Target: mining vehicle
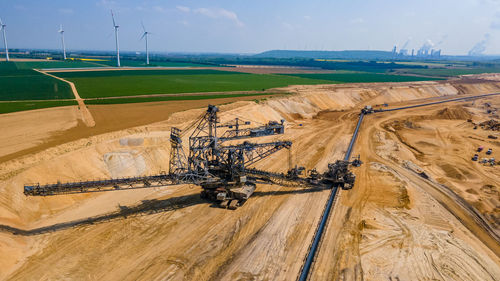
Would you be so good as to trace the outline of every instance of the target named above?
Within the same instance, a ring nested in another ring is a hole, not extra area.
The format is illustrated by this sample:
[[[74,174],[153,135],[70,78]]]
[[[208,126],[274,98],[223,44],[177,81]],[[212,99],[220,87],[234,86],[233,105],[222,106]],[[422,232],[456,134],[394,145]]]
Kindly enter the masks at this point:
[[[360,111],[364,114],[369,114],[374,112],[374,110],[372,106],[371,105],[367,105]]]

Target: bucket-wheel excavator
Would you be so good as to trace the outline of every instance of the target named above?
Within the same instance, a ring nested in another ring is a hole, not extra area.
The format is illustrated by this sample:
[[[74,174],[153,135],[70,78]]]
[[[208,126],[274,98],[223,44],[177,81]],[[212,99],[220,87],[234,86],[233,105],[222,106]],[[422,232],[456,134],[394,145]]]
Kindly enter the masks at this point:
[[[178,128],[171,128],[170,140],[171,146],[169,165],[169,172],[157,175],[109,179],[93,181],[72,182],[41,185],[35,184],[24,186],[24,194],[30,196],[43,196],[63,194],[93,192],[153,187],[182,184],[194,184],[202,187],[201,197],[215,202],[224,208],[235,209],[242,204],[253,194],[257,183],[275,184],[286,186],[321,188],[328,188],[336,185],[346,189],[352,188],[355,178],[354,174],[349,170],[349,166],[360,164],[359,158],[353,161],[340,160],[328,165],[328,170],[321,174],[315,170],[308,171],[307,175],[303,176],[304,168],[300,167],[290,168],[287,173],[278,173],[250,168],[250,166],[283,149],[291,149],[292,141],[278,141],[258,143],[248,141],[260,137],[284,134],[285,126],[283,121],[271,121],[266,124],[256,127],[249,127],[251,122],[237,118],[226,123],[220,123],[218,116],[219,108],[210,104],[205,113],[183,131]],[[189,137],[189,151],[186,156],[183,147],[183,135],[189,131],[193,131]]]

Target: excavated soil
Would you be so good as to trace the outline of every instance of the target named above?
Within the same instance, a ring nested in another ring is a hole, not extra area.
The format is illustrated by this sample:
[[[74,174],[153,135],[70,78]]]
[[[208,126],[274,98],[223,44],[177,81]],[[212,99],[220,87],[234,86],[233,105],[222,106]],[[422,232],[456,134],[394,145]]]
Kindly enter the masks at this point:
[[[120,131],[121,116],[93,115],[99,127],[99,120],[113,119],[114,131],[57,143],[38,152],[13,158],[0,164],[0,280],[52,280],[67,279],[90,280],[295,280],[299,272],[329,191],[259,185],[254,195],[241,207],[234,211],[221,209],[199,198],[200,187],[184,185],[157,188],[47,197],[25,197],[22,193],[23,184],[31,182],[51,182],[160,173],[168,170],[170,127],[186,128],[205,109],[192,109],[166,115],[167,120]],[[353,154],[360,154],[363,165],[353,170],[357,177],[354,189],[339,193],[312,272],[312,280],[500,280],[499,205],[500,173],[497,166],[486,166],[470,160],[478,145],[493,148],[495,158],[500,148],[499,142],[486,137],[493,132],[474,128],[473,124],[491,119],[482,106],[487,101],[498,109],[500,98],[493,97],[483,100],[450,103],[402,111],[367,115]],[[286,132],[283,136],[261,140],[288,139],[293,141],[292,156],[294,164],[324,171],[329,163],[343,157],[358,117],[359,108],[367,104],[409,104],[455,96],[500,92],[500,82],[484,81],[475,83],[444,82],[298,86],[285,88],[296,95],[269,99],[265,102],[242,101],[220,106],[221,123],[237,117],[253,120],[254,125],[272,120],[287,119]],[[288,168],[288,152],[282,151],[257,164],[257,168],[280,172]],[[157,108],[151,106],[149,113],[154,114]],[[26,130],[35,126],[26,123]]]
[[[217,105],[240,101],[259,99],[269,97],[265,96],[254,97],[245,97],[227,98],[187,101],[156,102],[112,105],[87,105],[96,123],[95,127],[90,128],[84,125],[80,118],[77,106],[36,110],[0,115],[0,128],[6,128],[0,138],[2,145],[0,149],[0,163],[30,154],[36,153],[55,146],[88,137],[149,124],[168,119],[172,113],[196,108],[205,107],[209,104]]]

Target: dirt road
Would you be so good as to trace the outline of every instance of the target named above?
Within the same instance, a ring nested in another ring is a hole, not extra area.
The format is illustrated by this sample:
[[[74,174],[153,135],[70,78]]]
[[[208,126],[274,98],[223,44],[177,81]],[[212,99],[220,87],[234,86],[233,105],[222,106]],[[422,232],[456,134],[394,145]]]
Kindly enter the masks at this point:
[[[34,70],[43,74],[62,81],[68,84],[69,84],[76,101],[77,101],[79,110],[81,114],[81,118],[84,124],[88,127],[94,127],[95,125],[95,121],[92,115],[86,106],[83,99],[80,97],[74,83],[40,70],[34,69]]]

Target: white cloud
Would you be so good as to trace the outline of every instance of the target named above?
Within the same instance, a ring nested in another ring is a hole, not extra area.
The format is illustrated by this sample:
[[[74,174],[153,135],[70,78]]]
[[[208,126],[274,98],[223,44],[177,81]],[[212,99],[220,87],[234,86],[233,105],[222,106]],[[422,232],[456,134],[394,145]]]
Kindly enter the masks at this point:
[[[352,24],[361,24],[365,22],[363,18],[353,18],[355,19],[351,19],[350,22]]]
[[[480,0],[480,2],[479,0],[480,4],[487,4],[500,5],[500,0]]]
[[[161,12],[166,12],[166,9],[161,6],[154,6],[153,9],[154,11]]]
[[[282,25],[285,29],[293,31],[295,29],[293,25],[287,22],[282,22]]]
[[[176,6],[177,9],[182,12],[189,13],[191,10],[189,7],[183,6]]]
[[[193,11],[194,13],[199,14],[215,19],[227,19],[232,21],[238,26],[244,26],[244,25],[239,19],[235,12],[230,11],[222,8],[215,9],[203,8],[198,8]]]
[[[70,15],[74,13],[74,10],[69,8],[59,8],[58,11],[60,14]]]
[[[311,20],[311,16],[307,15],[306,15],[302,17],[306,20]]]
[[[490,42],[491,36],[489,33],[485,33],[482,39],[482,40],[475,44],[471,50],[468,53],[469,56],[476,56],[484,54],[484,52],[489,44]]]
[[[117,3],[115,1],[111,0],[101,0],[96,3],[98,6],[102,6],[107,8],[111,8],[116,6]]]

